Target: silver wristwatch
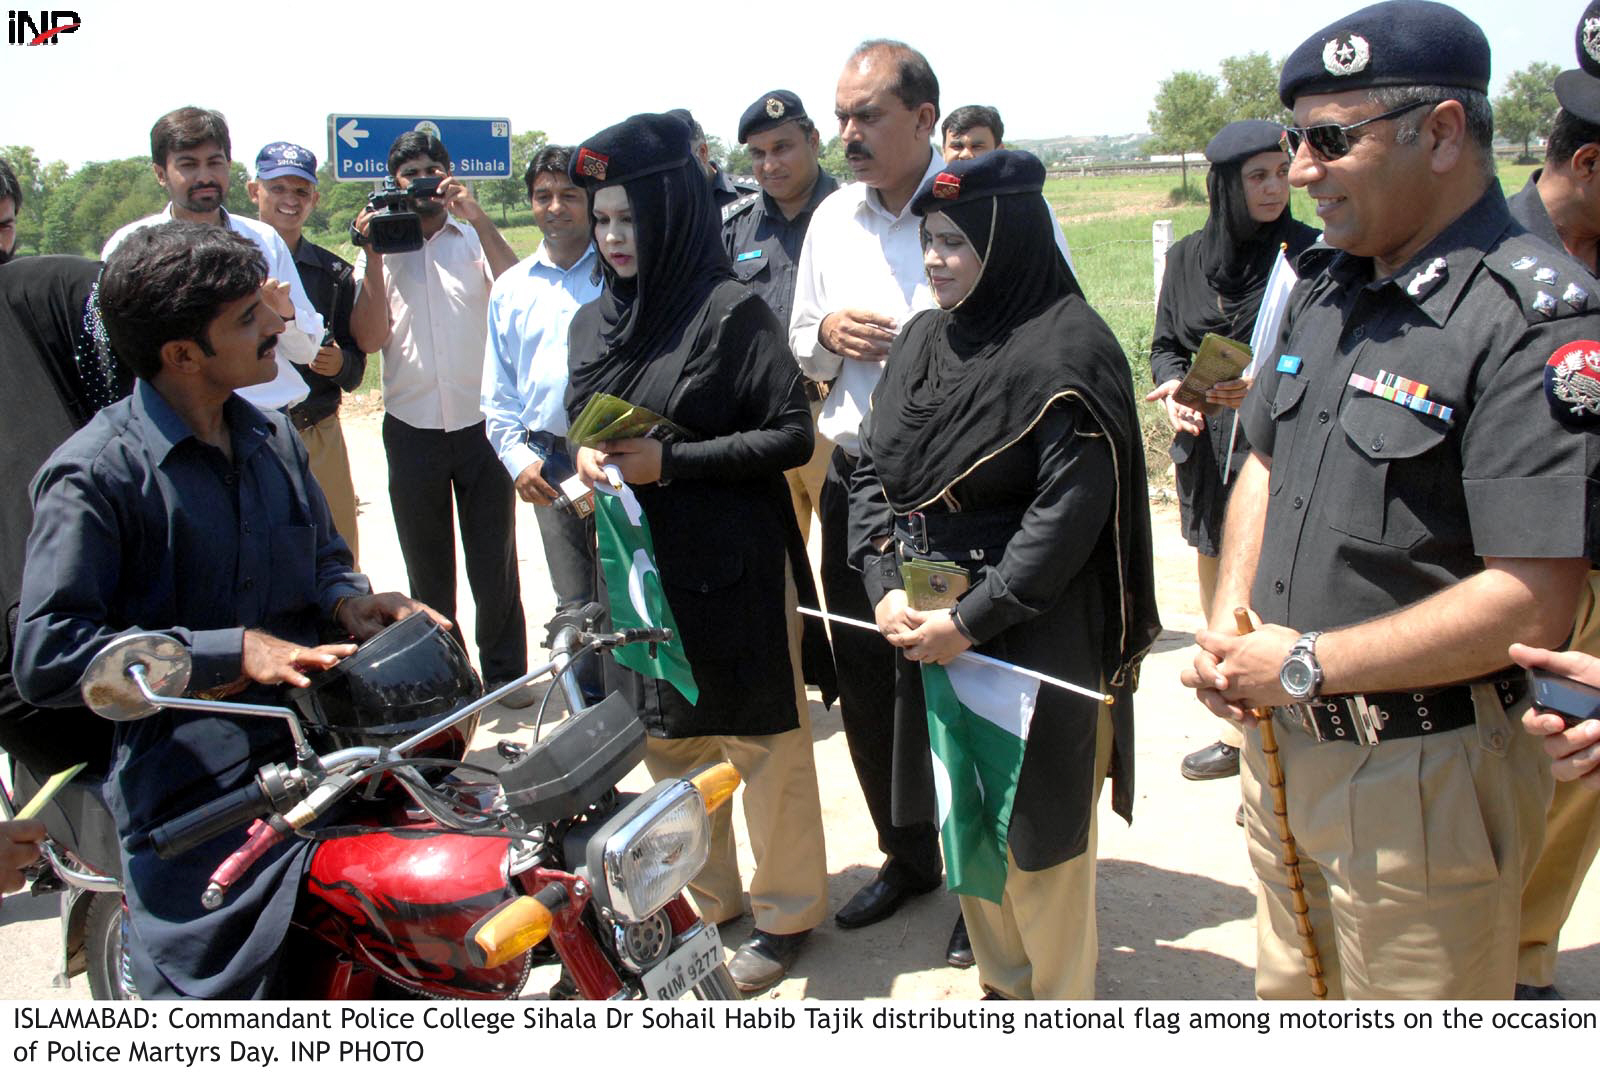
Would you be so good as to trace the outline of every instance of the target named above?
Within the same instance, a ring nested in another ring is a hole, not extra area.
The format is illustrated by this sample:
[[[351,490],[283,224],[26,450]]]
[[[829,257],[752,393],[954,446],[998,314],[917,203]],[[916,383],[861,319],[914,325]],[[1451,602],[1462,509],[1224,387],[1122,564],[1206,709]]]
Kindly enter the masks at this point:
[[[1315,655],[1315,644],[1321,633],[1314,630],[1301,635],[1291,648],[1280,669],[1279,678],[1281,686],[1296,702],[1306,702],[1314,699],[1319,695],[1324,679],[1324,673]]]

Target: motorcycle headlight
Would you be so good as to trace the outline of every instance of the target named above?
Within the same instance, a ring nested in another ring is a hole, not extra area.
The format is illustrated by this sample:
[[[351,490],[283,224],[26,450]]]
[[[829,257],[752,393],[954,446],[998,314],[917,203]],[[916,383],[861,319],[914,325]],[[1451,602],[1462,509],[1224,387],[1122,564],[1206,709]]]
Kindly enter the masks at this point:
[[[586,857],[588,875],[601,877],[596,894],[614,914],[629,922],[643,921],[665,906],[703,867],[708,857],[710,837],[709,819],[700,793],[691,782],[673,779],[661,782],[606,821],[602,829],[588,843]]]

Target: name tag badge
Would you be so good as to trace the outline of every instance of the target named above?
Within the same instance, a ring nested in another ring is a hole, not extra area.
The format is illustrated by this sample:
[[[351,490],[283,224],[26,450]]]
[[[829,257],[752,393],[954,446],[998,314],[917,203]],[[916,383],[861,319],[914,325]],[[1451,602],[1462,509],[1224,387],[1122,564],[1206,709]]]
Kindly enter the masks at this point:
[[[1276,367],[1277,372],[1288,375],[1297,375],[1302,366],[1302,358],[1296,355],[1284,354],[1279,357]]]
[[[737,256],[736,261],[741,262],[762,258],[765,252],[760,249],[753,250],[741,253]]]

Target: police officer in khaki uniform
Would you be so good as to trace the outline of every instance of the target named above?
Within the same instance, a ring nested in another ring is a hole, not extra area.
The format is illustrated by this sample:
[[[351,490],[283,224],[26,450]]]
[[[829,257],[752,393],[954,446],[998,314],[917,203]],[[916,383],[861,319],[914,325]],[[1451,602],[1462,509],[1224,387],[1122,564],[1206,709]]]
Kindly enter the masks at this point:
[[[1349,998],[1511,998],[1516,978],[1520,893],[1541,845],[1551,774],[1537,740],[1512,728],[1526,704],[1526,678],[1507,661],[1510,642],[1558,645],[1566,639],[1593,546],[1595,438],[1556,420],[1563,403],[1545,391],[1544,365],[1599,347],[1600,326],[1568,287],[1588,273],[1514,225],[1493,175],[1489,43],[1473,22],[1445,4],[1391,0],[1343,17],[1298,46],[1283,67],[1279,96],[1293,111],[1291,181],[1315,198],[1327,245],[1306,252],[1277,357],[1265,366],[1241,412],[1253,449],[1230,499],[1215,616],[1184,679],[1216,713],[1250,721],[1243,776],[1251,859],[1259,878],[1257,994],[1278,999],[1310,997],[1252,709],[1272,709],[1307,900],[1330,996]],[[1263,624],[1240,637],[1230,609],[1248,603]]]
[[[1600,69],[1600,0],[1585,10],[1577,28],[1577,57],[1581,68],[1562,72],[1553,85],[1561,107],[1547,142],[1545,164],[1507,204],[1514,218],[1533,234],[1594,270],[1600,234]],[[1545,845],[1523,893],[1517,998],[1560,999],[1555,977],[1559,935],[1600,845],[1600,795],[1575,782],[1558,780],[1547,816]],[[1592,572],[1582,595],[1570,649],[1600,656],[1600,614],[1596,613],[1600,589],[1600,572]],[[1569,405],[1566,423],[1600,428],[1600,398],[1585,400],[1569,383],[1566,390],[1573,395],[1576,411]],[[1586,299],[1600,295],[1600,285],[1575,282],[1570,285],[1586,291]]]
[[[820,136],[797,94],[780,89],[761,95],[741,116],[737,134],[740,145],[747,145],[759,190],[722,207],[722,237],[738,278],[764,299],[784,325],[789,322],[795,285],[795,269],[813,210],[838,187],[838,181],[820,167]],[[808,539],[833,445],[832,441],[819,434],[809,463],[785,474],[802,534]],[[807,378],[804,383],[814,422],[828,385]]]

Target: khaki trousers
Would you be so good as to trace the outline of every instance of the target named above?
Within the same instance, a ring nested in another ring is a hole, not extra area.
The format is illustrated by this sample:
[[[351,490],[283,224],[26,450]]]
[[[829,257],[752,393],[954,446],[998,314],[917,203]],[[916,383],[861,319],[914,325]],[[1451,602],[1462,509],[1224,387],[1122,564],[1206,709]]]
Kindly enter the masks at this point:
[[[1219,571],[1219,557],[1197,554],[1198,586],[1203,615],[1208,625],[1211,619]],[[1236,749],[1243,747],[1243,731],[1232,721],[1216,719],[1219,724],[1218,741]]]
[[[309,456],[310,468],[327,501],[336,531],[346,540],[359,569],[359,553],[356,497],[339,415],[335,414],[299,432]]]
[[[834,443],[816,431],[812,457],[803,465],[786,471],[785,475],[803,542],[809,544],[811,537],[812,519],[820,513],[821,488],[829,469]],[[815,432],[815,421],[821,407],[821,403],[811,403],[812,428]]]
[[[1515,724],[1526,704],[1506,712],[1489,685],[1473,686],[1477,726],[1369,746],[1318,741],[1287,716],[1278,717],[1276,727],[1288,798],[1288,818],[1299,851],[1302,878],[1330,999],[1510,999],[1515,985],[1521,892],[1540,850],[1552,778],[1540,743]],[[1261,998],[1310,999],[1312,995],[1296,933],[1258,730],[1251,728],[1242,772],[1250,856],[1259,882],[1256,991]]]
[[[1098,949],[1095,896],[1098,799],[1110,764],[1113,734],[1109,708],[1101,705],[1096,732],[1095,775],[1091,822],[1084,854],[1036,873],[1020,870],[1008,850],[1008,871],[1001,904],[963,895],[959,900],[972,945],[982,987],[1014,1000],[1086,1000],[1094,997]]]
[[[712,736],[672,739],[648,738],[645,765],[654,780],[681,776],[702,766],[726,760],[734,765],[743,780],[741,796],[756,867],[748,888],[755,927],[772,934],[789,934],[811,929],[823,922],[827,907],[827,875],[824,837],[807,699],[800,671],[800,619],[794,608],[795,593],[791,579],[788,593],[790,662],[794,672],[799,727],[780,734],[756,736]],[[705,867],[689,887],[702,918],[721,924],[740,917],[745,909],[729,802],[711,815],[711,847]]]
[[[1535,986],[1554,985],[1559,935],[1600,846],[1600,794],[1569,781],[1557,783],[1547,817],[1544,848],[1523,893],[1518,982]],[[1600,572],[1591,572],[1577,612],[1571,649],[1600,657],[1600,590]]]

